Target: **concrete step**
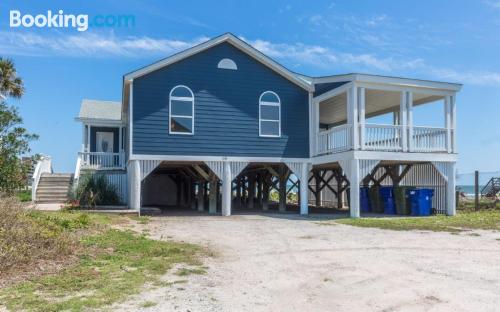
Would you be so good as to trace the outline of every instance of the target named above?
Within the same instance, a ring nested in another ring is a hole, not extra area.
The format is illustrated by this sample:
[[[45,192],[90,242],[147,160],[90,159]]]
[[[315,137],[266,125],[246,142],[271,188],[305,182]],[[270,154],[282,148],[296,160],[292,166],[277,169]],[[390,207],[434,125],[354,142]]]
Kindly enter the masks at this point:
[[[39,204],[46,204],[50,203],[63,204],[66,202],[66,199],[37,199],[35,202]]]
[[[70,178],[41,178],[39,182],[40,183],[69,183],[73,180]]]
[[[68,178],[72,178],[73,176],[73,174],[69,173],[51,173],[53,174],[48,173],[44,173],[40,176],[43,177],[55,177]]]
[[[62,190],[37,190],[37,198],[41,196],[50,196],[54,195],[61,196],[67,196],[68,192],[69,191],[64,189]]]

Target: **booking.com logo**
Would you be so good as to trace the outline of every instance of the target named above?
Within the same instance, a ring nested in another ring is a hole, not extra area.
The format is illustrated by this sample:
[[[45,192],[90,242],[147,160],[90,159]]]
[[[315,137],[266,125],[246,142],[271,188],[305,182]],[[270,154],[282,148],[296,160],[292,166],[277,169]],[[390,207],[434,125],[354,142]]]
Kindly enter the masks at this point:
[[[49,9],[46,14],[30,15],[32,14],[23,14],[18,10],[10,10],[10,27],[13,28],[22,27],[29,28],[33,27],[42,28],[74,28],[80,32],[88,30],[91,27],[135,27],[135,15],[125,15],[97,14],[89,19],[89,15],[85,14],[80,14],[76,15],[72,14],[65,14],[62,9],[54,13]]]

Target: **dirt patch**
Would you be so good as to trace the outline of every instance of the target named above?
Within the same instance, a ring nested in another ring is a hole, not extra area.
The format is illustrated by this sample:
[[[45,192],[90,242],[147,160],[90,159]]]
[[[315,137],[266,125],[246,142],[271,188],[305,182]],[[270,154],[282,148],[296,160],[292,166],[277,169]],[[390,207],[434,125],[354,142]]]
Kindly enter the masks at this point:
[[[149,236],[160,239],[172,239],[200,244],[214,251],[218,256],[204,260],[206,274],[192,274],[181,277],[187,281],[181,285],[169,284],[145,291],[123,304],[115,306],[116,310],[135,311],[320,311],[326,310],[385,311],[422,310],[457,311],[494,311],[500,304],[498,289],[500,282],[500,243],[500,232],[481,231],[481,236],[453,235],[442,233],[410,231],[404,232],[341,225],[333,226],[321,226],[312,218],[269,214],[264,216],[248,215],[231,216],[227,218],[214,216],[152,217],[146,226]],[[164,279],[169,283],[179,279],[174,270]],[[145,301],[157,303],[147,308],[139,306]]]

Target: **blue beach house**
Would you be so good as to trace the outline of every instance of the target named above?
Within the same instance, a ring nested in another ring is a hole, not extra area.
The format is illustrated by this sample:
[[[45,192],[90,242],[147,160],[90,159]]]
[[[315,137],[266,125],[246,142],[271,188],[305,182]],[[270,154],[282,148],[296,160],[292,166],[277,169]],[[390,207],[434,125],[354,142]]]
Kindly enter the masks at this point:
[[[322,77],[312,77],[292,72],[232,34],[228,33],[124,75],[122,102],[83,100],[77,120],[82,123],[82,146],[78,156],[74,179],[76,184],[83,172],[104,174],[118,189],[123,202],[132,209],[139,210],[143,207],[190,209],[225,215],[244,209],[290,211],[307,214],[311,211],[345,210],[352,217],[360,217],[360,186],[424,186],[435,190],[433,205],[437,213],[455,215],[455,165],[457,158],[456,133],[456,94],[462,89],[460,84],[355,73]],[[422,105],[443,105],[443,126],[431,127],[413,118],[413,108]],[[296,199],[287,199],[287,194],[299,189]]]

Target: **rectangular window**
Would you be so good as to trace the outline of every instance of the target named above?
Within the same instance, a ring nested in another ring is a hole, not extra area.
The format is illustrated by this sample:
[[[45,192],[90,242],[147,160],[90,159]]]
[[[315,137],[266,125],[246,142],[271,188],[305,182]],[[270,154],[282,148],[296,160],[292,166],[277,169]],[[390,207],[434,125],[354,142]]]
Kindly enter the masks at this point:
[[[259,132],[259,135],[265,137],[281,137],[280,109],[280,104],[275,104],[261,103],[260,106]]]

